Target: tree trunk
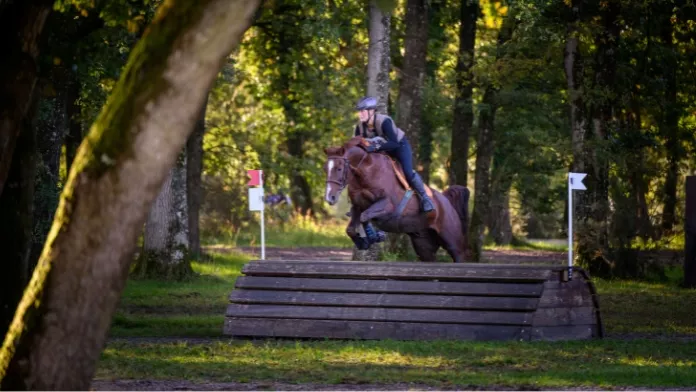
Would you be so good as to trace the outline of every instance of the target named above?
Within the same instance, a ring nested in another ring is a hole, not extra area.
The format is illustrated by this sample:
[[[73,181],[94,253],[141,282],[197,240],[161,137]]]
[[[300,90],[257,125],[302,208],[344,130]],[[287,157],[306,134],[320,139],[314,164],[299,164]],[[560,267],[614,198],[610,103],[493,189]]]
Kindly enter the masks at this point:
[[[186,169],[186,180],[188,211],[188,234],[189,252],[192,258],[198,258],[201,256],[200,233],[199,227],[200,219],[200,210],[202,203],[202,185],[203,151],[203,140],[205,132],[205,120],[207,105],[207,97],[202,108],[194,130],[187,142],[186,151],[187,162]]]
[[[66,166],[69,171],[77,152],[77,150],[83,138],[82,124],[79,118],[80,112],[80,108],[77,102],[80,91],[80,83],[72,72],[70,75],[71,80],[68,86],[67,113],[67,119],[69,124],[68,128],[68,132],[65,136],[64,142],[66,151]]]
[[[497,109],[495,101],[495,91],[493,87],[489,86],[484,94],[481,111],[479,117],[479,132],[477,144],[475,178],[474,197],[474,204],[470,226],[469,244],[471,251],[471,257],[472,261],[479,262],[481,257],[484,241],[484,235],[486,220],[490,213],[490,176],[491,162],[494,149],[494,126],[495,112]]]
[[[396,122],[404,131],[412,148],[414,166],[418,167],[420,161],[418,156],[422,119],[423,83],[425,75],[426,57],[427,53],[428,23],[427,6],[425,0],[408,0],[406,16],[406,30],[404,59],[397,103],[398,118]],[[409,238],[406,234],[390,233],[388,244],[388,251],[402,259],[406,259],[411,252],[411,244]]]
[[[685,218],[685,249],[684,272],[684,286],[690,288],[696,288],[696,176],[688,176],[686,179],[686,195]]]
[[[459,51],[456,69],[456,88],[457,94],[454,105],[449,176],[449,184],[467,186],[468,171],[469,140],[474,118],[472,97],[473,89],[473,75],[474,53],[476,34],[476,24],[480,11],[478,0],[461,0],[459,38]]]
[[[188,1],[171,0],[160,6],[156,19],[131,53],[129,61],[102,112],[78,152],[63,193],[53,226],[38,265],[19,305],[0,355],[0,385],[1,389],[86,390],[89,386],[115,310],[125,284],[137,240],[150,207],[193,129],[205,96],[227,56],[248,27],[259,1],[210,0]]]
[[[180,155],[175,166],[171,169],[170,173],[154,203],[149,213],[145,227],[143,248],[133,273],[135,277],[170,280],[184,280],[192,275],[192,269],[190,263],[188,241],[187,184],[187,162],[185,149]]]
[[[378,100],[378,112],[387,113],[389,99],[390,77],[389,79],[390,63],[390,15],[382,11],[377,5],[375,0],[370,0],[369,5],[369,38],[367,95],[376,97]],[[380,260],[383,255],[383,249],[382,244],[373,244],[369,249],[365,250],[353,249],[352,260],[373,261]],[[394,241],[396,246],[403,241],[398,234],[389,233],[387,237],[388,243]]]
[[[402,70],[397,104],[398,118],[397,123],[405,133],[412,147],[414,166],[420,166],[420,160],[418,154],[421,134],[423,95],[423,82],[425,78],[428,34],[428,12],[425,0],[408,0],[406,15],[406,29],[404,63]]]
[[[0,196],[3,191],[3,187],[11,166],[13,153],[17,139],[22,128],[22,123],[30,107],[34,89],[38,79],[38,69],[37,60],[39,53],[39,41],[44,24],[53,4],[51,0],[27,0],[12,2],[5,4],[0,15],[0,48],[3,58],[0,62]]]
[[[390,15],[382,11],[377,5],[375,0],[370,0],[369,5],[369,37],[367,95],[376,97],[378,100],[378,112],[387,113],[387,107],[389,96],[390,79],[389,75],[390,69]]]
[[[0,266],[0,336],[5,336],[30,275],[31,271],[30,254],[32,240],[33,218],[34,181],[38,156],[36,152],[36,128],[32,121],[35,116],[39,93],[36,89],[34,93],[31,106],[16,144],[12,165],[6,181],[6,187],[0,198],[0,251],[2,255]]]
[[[581,216],[582,222],[578,231],[578,252],[579,264],[587,268],[589,273],[596,276],[608,276],[615,264],[611,261],[612,257],[609,252],[608,219],[610,215],[609,200],[609,153],[607,143],[611,127],[615,102],[615,98],[609,96],[593,102],[590,111],[592,118],[593,132],[587,135],[585,166],[588,174],[585,183],[587,188],[583,200],[583,207],[587,212]],[[603,27],[595,39],[597,50],[595,59],[594,78],[594,88],[610,87],[614,81],[616,70],[616,52],[620,31],[617,21],[619,10],[618,2],[609,2],[602,12]]]
[[[513,237],[509,205],[509,195],[513,180],[513,173],[510,172],[505,165],[505,157],[497,148],[493,158],[493,166],[491,174],[491,180],[490,211],[488,225],[489,230],[494,241],[498,245],[509,245]]]
[[[579,50],[578,25],[580,16],[582,0],[573,0],[571,7],[573,11],[573,18],[568,22],[566,34],[566,42],[564,52],[564,69],[566,78],[570,110],[571,132],[571,141],[573,157],[572,171],[576,172],[583,172],[584,168],[584,143],[586,131],[586,123],[585,119],[582,82],[583,66],[581,55]]]
[[[34,235],[30,260],[32,270],[37,263],[50,229],[59,200],[59,186],[61,147],[69,126],[67,110],[69,95],[69,72],[64,66],[52,66],[47,83],[51,86],[50,90],[55,92],[49,96],[43,96],[39,104],[39,117],[37,121],[37,149],[41,159],[37,165],[34,206]]]
[[[666,86],[662,118],[659,129],[666,140],[666,145],[668,165],[664,188],[662,222],[662,232],[667,233],[671,232],[675,224],[676,217],[675,213],[677,201],[677,185],[679,177],[679,164],[682,159],[679,134],[679,109],[677,99],[678,89],[676,75],[678,65],[673,40],[673,30],[670,11],[668,17],[661,24],[661,41],[667,54],[663,59],[663,69]]]

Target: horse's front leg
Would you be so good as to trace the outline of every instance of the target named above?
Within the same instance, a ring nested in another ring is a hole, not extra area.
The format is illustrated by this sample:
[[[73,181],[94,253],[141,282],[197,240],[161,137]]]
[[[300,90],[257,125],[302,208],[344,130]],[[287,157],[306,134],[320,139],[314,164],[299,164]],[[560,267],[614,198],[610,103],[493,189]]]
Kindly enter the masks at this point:
[[[352,204],[351,209],[351,218],[346,229],[346,232],[349,237],[359,236],[358,229],[360,222],[360,216],[361,214],[359,208]]]
[[[387,198],[382,198],[374,203],[367,209],[360,214],[360,222],[364,223],[369,221],[373,219],[377,219],[386,217],[394,212],[395,208],[392,202]]]

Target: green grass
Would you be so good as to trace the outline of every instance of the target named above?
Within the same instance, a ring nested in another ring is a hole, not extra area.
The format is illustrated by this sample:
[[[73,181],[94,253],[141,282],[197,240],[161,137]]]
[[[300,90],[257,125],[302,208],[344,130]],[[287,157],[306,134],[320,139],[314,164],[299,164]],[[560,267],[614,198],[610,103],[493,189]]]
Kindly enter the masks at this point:
[[[696,383],[696,342],[681,343],[644,340],[628,341],[607,340],[603,341],[547,343],[496,342],[407,342],[385,341],[373,342],[351,341],[344,342],[330,341],[306,342],[268,341],[259,343],[234,341],[189,345],[184,343],[144,344],[112,343],[104,350],[96,378],[139,379],[185,379],[195,381],[270,381],[294,383],[350,384],[408,382],[427,384],[437,387],[462,386],[505,386],[517,388],[560,388],[567,387],[618,388],[630,385],[636,387],[693,387]]]
[[[454,386],[470,387],[553,388],[581,387],[596,388],[651,387],[655,388],[694,387],[696,383],[696,290],[680,289],[676,283],[679,274],[672,274],[670,281],[659,283],[595,280],[605,329],[609,336],[640,336],[640,340],[609,339],[574,342],[440,342],[352,341],[215,341],[199,344],[113,340],[107,346],[98,367],[97,379],[185,379],[193,381],[271,381],[293,383],[380,383],[415,382],[442,388]],[[129,281],[111,329],[111,337],[201,337],[220,338],[227,298],[242,267],[248,260],[245,255],[214,255],[211,261],[193,263],[194,270],[200,275],[187,282]]]
[[[294,215],[285,221],[276,220],[267,222],[265,226],[265,242],[267,247],[282,247],[286,248],[301,247],[340,247],[349,248],[353,246],[352,242],[347,236],[345,231],[348,220],[330,219],[321,221],[300,215]],[[260,246],[260,226],[256,224],[250,224],[238,229],[236,232],[229,232],[210,237],[204,241],[206,245],[242,246]]]

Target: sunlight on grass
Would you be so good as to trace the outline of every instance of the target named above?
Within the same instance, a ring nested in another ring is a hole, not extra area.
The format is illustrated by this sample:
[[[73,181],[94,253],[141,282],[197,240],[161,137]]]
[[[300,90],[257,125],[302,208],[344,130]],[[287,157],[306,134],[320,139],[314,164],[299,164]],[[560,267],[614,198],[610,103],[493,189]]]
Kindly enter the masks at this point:
[[[353,246],[345,231],[348,221],[340,219],[318,219],[296,214],[284,221],[280,220],[267,222],[265,236],[266,246],[273,247],[344,247],[349,248]],[[237,232],[229,232],[214,238],[208,238],[203,241],[207,245],[223,245],[235,247],[260,245],[260,226],[255,223],[248,223],[245,227],[239,228]]]
[[[270,380],[287,382],[348,383],[371,383],[416,382],[441,387],[452,385],[508,386],[533,385],[546,388],[579,385],[601,387],[640,386],[682,387],[696,384],[693,359],[696,343],[657,342],[644,340],[627,342],[607,340],[603,341],[546,343],[494,342],[417,342],[309,341],[305,342],[267,341],[259,343],[232,341],[227,343],[217,342],[204,345],[111,343],[103,353],[97,373],[97,378],[137,378],[162,379],[183,378],[191,380],[228,381]]]

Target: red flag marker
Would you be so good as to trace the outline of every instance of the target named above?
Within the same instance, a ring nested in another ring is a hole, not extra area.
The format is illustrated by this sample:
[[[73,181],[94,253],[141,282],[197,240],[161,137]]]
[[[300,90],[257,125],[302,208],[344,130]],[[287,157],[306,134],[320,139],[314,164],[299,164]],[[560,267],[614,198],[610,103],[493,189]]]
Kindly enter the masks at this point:
[[[247,170],[248,175],[251,179],[249,181],[247,185],[252,186],[260,186],[261,184],[262,178],[261,180],[262,175],[262,171],[260,170]]]

